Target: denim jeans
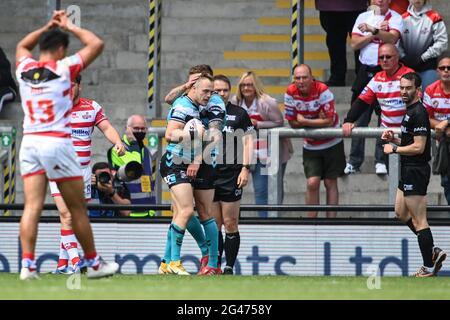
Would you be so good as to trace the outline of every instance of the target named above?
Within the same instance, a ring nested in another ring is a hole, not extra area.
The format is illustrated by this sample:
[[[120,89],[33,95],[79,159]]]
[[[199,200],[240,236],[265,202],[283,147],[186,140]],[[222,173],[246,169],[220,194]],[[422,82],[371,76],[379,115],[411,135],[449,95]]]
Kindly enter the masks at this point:
[[[255,170],[251,172],[252,176],[253,184],[254,188],[255,204],[260,205],[268,205],[268,174],[261,174],[267,166],[258,161],[255,166]],[[287,164],[285,163],[281,165],[282,184],[281,182],[281,201],[277,204],[282,204],[284,197],[284,176]],[[268,211],[258,211],[258,216],[262,218],[268,218]]]
[[[450,181],[447,175],[441,175],[441,185],[444,189],[444,194],[447,201],[448,205],[450,205]]]
[[[430,69],[432,70],[426,70],[419,73],[420,76],[422,80],[422,89],[424,93],[426,88],[426,87],[438,80],[438,75],[436,71],[437,70]]]

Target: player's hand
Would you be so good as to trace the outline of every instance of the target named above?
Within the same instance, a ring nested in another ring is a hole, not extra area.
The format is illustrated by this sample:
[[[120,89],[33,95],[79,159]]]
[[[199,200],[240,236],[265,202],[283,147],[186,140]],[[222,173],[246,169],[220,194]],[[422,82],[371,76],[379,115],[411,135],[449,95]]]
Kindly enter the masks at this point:
[[[59,16],[65,11],[63,10],[58,10],[60,11],[54,10],[51,18],[47,23],[45,26],[45,29],[48,30],[55,27],[59,26]]]
[[[385,130],[382,134],[381,139],[388,142],[392,142],[394,139],[394,132],[391,130]]]
[[[384,146],[384,150],[383,150],[385,154],[389,154],[393,153],[393,146],[390,144],[385,144]]]
[[[67,16],[66,12],[64,10],[60,10],[63,11],[57,16],[56,21],[58,22],[58,26],[65,31],[69,31],[70,32],[75,26]]]
[[[199,164],[192,163],[188,165],[187,170],[187,176],[192,179],[196,177],[197,174],[200,167],[200,164]]]
[[[126,150],[125,149],[125,145],[121,142],[117,143],[116,143],[114,147],[115,149],[115,150],[119,156],[123,156],[124,155]]]
[[[199,78],[201,74],[202,73],[196,73],[191,75],[190,75],[187,82],[185,84],[186,90],[191,88]]]
[[[248,182],[248,178],[249,170],[243,167],[238,177],[237,182],[237,186],[238,188],[242,188],[246,186]]]
[[[342,125],[343,135],[346,137],[351,136],[352,131],[355,126],[355,124],[351,122],[347,122]]]

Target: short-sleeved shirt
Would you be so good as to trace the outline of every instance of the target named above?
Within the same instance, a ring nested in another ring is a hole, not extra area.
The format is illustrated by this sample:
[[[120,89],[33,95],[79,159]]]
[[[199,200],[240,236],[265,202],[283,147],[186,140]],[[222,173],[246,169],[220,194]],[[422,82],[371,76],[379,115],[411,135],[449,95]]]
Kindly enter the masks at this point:
[[[22,107],[25,115],[23,125],[24,131],[24,135],[31,134],[64,138],[71,138],[71,129],[70,125],[72,104],[72,98],[71,83],[83,68],[83,62],[80,54],[76,54],[57,61],[50,61],[42,62],[34,60],[32,57],[26,56],[22,57],[17,63],[16,76],[19,83],[20,93],[22,100]]]
[[[370,25],[375,27],[379,27],[382,22],[388,21],[388,30],[396,30],[401,35],[403,31],[403,20],[400,14],[394,11],[389,9],[384,16],[382,15],[375,15],[373,10],[369,11],[360,14],[357,19],[354,25],[352,32],[353,35],[366,36],[372,34],[369,32],[361,32],[357,27],[362,23],[366,23]],[[378,65],[378,55],[379,47],[384,43],[378,39],[373,39],[372,42],[361,48],[359,59],[361,63],[365,65],[374,66]]]
[[[427,137],[425,149],[422,154],[409,156],[401,155],[401,165],[420,165],[427,164],[431,158],[431,147],[430,122],[426,108],[419,102],[416,103],[407,107],[407,111],[403,119],[401,127],[401,146],[413,145],[415,136],[425,136]]]
[[[399,69],[391,76],[387,75],[386,71],[381,71],[375,74],[375,75],[370,81],[359,96],[358,98],[371,105],[377,100],[381,110],[381,125],[384,127],[400,127],[403,117],[406,112],[406,106],[401,97],[400,90],[400,80],[403,75],[415,71],[401,64]]]
[[[423,102],[428,112],[430,118],[442,121],[446,120],[450,120],[450,94],[446,94],[442,88],[442,81],[438,80],[427,87],[425,91],[424,96]]]
[[[91,159],[91,153],[92,135],[95,127],[107,118],[102,108],[96,101],[84,98],[80,98],[78,104],[73,106],[71,118],[72,138],[73,144],[79,161],[82,168],[89,166]]]
[[[285,118],[289,121],[297,119],[297,114],[300,114],[307,119],[318,119],[320,112],[323,112],[327,118],[333,118],[333,128],[339,128],[339,118],[334,105],[334,96],[326,84],[319,81],[313,81],[309,95],[305,97],[300,92],[296,85],[293,83],[288,87],[284,97],[285,111]],[[342,138],[330,138],[320,139],[304,138],[304,148],[310,150],[323,150],[331,147],[342,141]]]
[[[242,156],[243,145],[241,137],[245,135],[250,134],[254,131],[254,127],[246,110],[229,102],[226,106],[226,124],[222,130],[223,142],[223,165],[218,166],[226,166],[232,169],[240,170],[242,166]],[[233,140],[229,141],[232,136]]]
[[[172,106],[169,112],[167,117],[167,121],[175,121],[185,124],[192,119],[196,119],[200,120],[200,111],[199,106],[194,103],[187,95],[178,98],[174,101]],[[167,146],[166,151],[176,155],[176,156],[181,157],[189,161],[191,161],[193,154],[183,154],[183,147],[182,143],[169,142]]]

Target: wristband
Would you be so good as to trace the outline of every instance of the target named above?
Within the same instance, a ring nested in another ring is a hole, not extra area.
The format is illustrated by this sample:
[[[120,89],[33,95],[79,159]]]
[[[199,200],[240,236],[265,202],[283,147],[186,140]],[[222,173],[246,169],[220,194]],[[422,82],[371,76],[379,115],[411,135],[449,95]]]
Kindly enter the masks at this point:
[[[398,146],[397,145],[393,145],[392,149],[392,153],[397,153],[397,150]]]
[[[246,170],[250,170],[250,165],[246,164],[247,165],[242,165],[242,167],[248,169]]]
[[[378,28],[374,28],[376,29],[372,32],[373,35],[377,35],[378,34],[380,30]]]

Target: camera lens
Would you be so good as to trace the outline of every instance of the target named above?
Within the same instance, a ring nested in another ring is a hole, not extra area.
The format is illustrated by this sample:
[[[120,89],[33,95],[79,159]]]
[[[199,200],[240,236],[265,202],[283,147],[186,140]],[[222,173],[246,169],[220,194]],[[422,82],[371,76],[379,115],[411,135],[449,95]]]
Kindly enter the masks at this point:
[[[97,182],[104,184],[106,184],[110,182],[111,181],[111,177],[109,173],[107,172],[102,172],[97,175]]]

